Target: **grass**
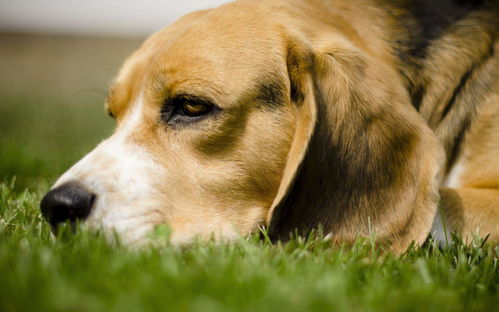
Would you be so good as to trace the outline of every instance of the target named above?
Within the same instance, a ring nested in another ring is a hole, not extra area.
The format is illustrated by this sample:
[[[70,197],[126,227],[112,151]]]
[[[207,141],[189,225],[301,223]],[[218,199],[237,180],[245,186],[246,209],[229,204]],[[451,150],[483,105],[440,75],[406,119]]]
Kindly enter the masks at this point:
[[[198,242],[187,248],[170,247],[166,241],[169,232],[160,226],[152,236],[157,245],[146,249],[133,249],[105,239],[102,235],[82,229],[75,234],[63,232],[56,238],[52,237],[48,226],[41,218],[38,203],[55,178],[112,131],[112,123],[101,110],[102,96],[94,93],[64,98],[32,91],[10,93],[0,82],[0,311],[233,311],[494,311],[499,305],[498,249],[479,240],[466,244],[459,241],[440,249],[430,242],[419,248],[412,248],[401,257],[377,252],[368,240],[360,240],[351,248],[331,248],[329,242],[318,234],[305,238],[296,237],[286,244],[272,244],[255,236],[231,244],[203,243]]]
[[[39,195],[29,191],[15,192],[12,183],[3,183],[0,188],[0,311],[156,311],[160,310],[183,311],[448,311],[492,311],[499,303],[498,291],[497,250],[479,241],[467,246],[459,242],[450,247],[439,250],[430,242],[399,257],[374,252],[369,241],[361,240],[352,248],[331,248],[328,241],[317,235],[307,238],[296,238],[286,244],[273,245],[255,236],[232,244],[196,243],[188,248],[171,247],[165,241],[166,235],[160,230],[155,233],[156,247],[138,250],[107,241],[101,235],[83,230],[74,235],[66,233],[55,239],[51,237],[48,226],[41,219],[38,209]]]

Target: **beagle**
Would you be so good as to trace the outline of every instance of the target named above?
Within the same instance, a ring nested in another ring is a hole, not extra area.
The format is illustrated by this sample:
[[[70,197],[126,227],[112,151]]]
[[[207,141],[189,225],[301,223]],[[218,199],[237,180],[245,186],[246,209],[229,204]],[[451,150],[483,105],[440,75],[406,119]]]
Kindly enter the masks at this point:
[[[116,132],[65,173],[41,202],[42,213],[55,229],[59,223],[81,221],[90,226],[117,232],[126,243],[135,244],[147,241],[148,234],[157,224],[166,224],[172,229],[171,242],[177,244],[190,243],[195,237],[231,239],[265,226],[273,240],[286,240],[291,232],[305,234],[318,227],[330,235],[334,243],[349,244],[359,236],[374,235],[380,245],[399,253],[412,243],[421,244],[434,230],[438,236],[453,232],[464,237],[490,235],[490,241],[499,241],[499,6],[495,0],[396,0],[241,0],[213,9],[192,13],[153,35],[127,60],[110,88],[105,107],[116,120]]]

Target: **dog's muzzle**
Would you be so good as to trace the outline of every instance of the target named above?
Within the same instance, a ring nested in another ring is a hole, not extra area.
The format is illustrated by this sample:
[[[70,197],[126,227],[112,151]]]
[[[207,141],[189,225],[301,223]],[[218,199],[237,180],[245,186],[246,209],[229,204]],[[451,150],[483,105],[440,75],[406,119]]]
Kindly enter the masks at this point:
[[[73,182],[68,182],[48,192],[43,198],[40,204],[41,211],[44,217],[50,224],[54,232],[56,231],[58,225],[65,222],[69,222],[74,225],[78,221],[82,221],[89,216],[95,199],[95,195],[90,193],[83,187],[77,183]]]

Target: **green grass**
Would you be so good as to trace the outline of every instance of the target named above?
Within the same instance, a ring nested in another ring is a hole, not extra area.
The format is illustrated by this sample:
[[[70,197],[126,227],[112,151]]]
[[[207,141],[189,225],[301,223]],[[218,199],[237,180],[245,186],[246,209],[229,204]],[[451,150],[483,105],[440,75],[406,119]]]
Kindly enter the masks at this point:
[[[39,195],[29,191],[15,192],[11,183],[3,183],[0,190],[0,311],[255,311],[492,311],[499,303],[498,290],[497,253],[492,247],[479,243],[469,246],[459,243],[439,251],[430,242],[422,248],[414,249],[399,257],[374,252],[369,241],[360,241],[352,248],[331,248],[328,241],[317,236],[306,239],[297,238],[286,244],[273,245],[255,236],[231,244],[197,243],[187,248],[176,248],[165,243],[163,231],[157,231],[154,239],[159,243],[154,247],[138,250],[108,242],[100,235],[83,230],[75,235],[65,233],[56,239],[51,238],[48,226],[41,219],[38,209]]]
[[[41,196],[61,173],[110,133],[113,124],[102,111],[102,95],[93,93],[65,98],[29,91],[17,93],[8,91],[0,85],[0,311],[249,311],[494,311],[499,305],[498,249],[480,241],[468,244],[458,243],[440,250],[430,242],[421,248],[414,248],[401,256],[380,253],[373,248],[369,240],[360,241],[352,248],[333,248],[320,235],[293,239],[289,243],[273,245],[255,236],[231,244],[197,243],[187,248],[172,247],[166,243],[167,231],[160,227],[153,236],[156,246],[145,249],[133,249],[108,241],[101,235],[82,229],[75,234],[64,232],[56,239],[51,237],[49,227],[42,219],[38,207]]]

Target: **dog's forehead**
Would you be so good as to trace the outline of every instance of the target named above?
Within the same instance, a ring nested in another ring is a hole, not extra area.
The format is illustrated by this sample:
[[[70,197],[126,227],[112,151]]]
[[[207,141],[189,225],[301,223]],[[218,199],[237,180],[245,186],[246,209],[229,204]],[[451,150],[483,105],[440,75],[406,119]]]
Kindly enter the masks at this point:
[[[225,6],[218,9],[191,14],[152,36],[126,61],[116,79],[112,94],[118,98],[120,103],[127,103],[146,87],[155,86],[173,93],[210,92],[206,95],[224,97],[243,93],[260,76],[266,76],[266,72],[275,72],[276,58],[282,57],[282,51],[278,36],[267,28],[272,26],[233,6]],[[234,19],[234,13],[240,18]]]

